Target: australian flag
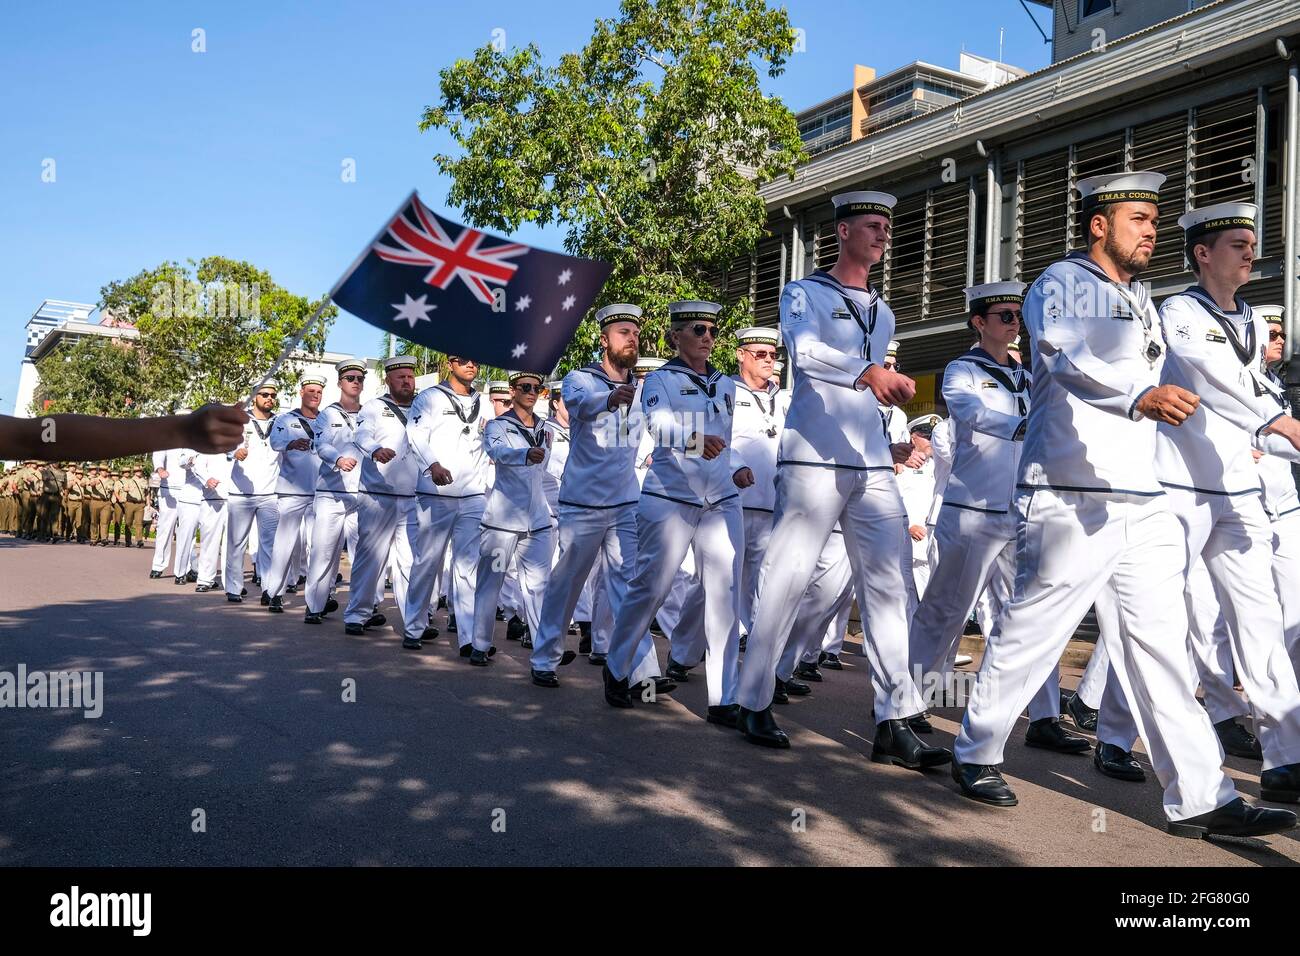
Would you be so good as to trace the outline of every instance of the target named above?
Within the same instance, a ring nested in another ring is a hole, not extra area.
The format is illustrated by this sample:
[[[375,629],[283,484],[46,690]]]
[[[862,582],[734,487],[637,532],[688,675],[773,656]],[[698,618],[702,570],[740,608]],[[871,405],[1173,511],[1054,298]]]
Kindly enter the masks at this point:
[[[414,192],[330,294],[336,304],[370,324],[403,338],[445,353],[471,358],[484,365],[550,374],[612,270],[607,263],[543,251],[452,222],[432,212]]]

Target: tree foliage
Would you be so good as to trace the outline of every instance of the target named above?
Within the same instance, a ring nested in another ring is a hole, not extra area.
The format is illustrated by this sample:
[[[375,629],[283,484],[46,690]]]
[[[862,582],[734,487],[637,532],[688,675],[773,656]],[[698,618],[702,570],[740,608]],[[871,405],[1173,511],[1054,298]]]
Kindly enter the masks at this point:
[[[724,300],[719,278],[737,257],[747,255],[763,234],[767,214],[756,187],[778,175],[790,175],[805,156],[793,113],[778,99],[761,93],[758,70],[777,77],[792,51],[794,35],[785,11],[769,9],[763,0],[624,0],[618,17],[598,20],[588,45],[548,66],[536,45],[505,51],[488,44],[441,72],[439,103],[425,110],[420,129],[446,130],[463,152],[459,157],[438,154],[434,162],[453,179],[448,200],[477,226],[510,233],[525,222],[567,225],[566,251],[612,263],[614,270],[596,306],[623,300],[641,305],[646,313],[642,353],[666,354],[667,303],[678,298]],[[726,304],[716,359],[731,364],[734,328],[752,319],[752,303],[746,299]],[[599,334],[589,318],[580,328],[565,357],[565,368],[590,360]]]
[[[140,372],[140,354],[131,342],[92,336],[61,344],[40,360],[37,366],[39,378],[29,410],[31,415],[77,413],[113,417],[138,417],[141,413]]]

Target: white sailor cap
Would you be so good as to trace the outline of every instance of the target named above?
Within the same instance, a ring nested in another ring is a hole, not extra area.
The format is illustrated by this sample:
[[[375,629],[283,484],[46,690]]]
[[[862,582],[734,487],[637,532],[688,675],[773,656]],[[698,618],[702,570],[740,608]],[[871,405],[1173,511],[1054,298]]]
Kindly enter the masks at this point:
[[[335,367],[337,374],[341,376],[344,372],[351,371],[359,371],[364,373],[368,371],[366,364],[363,360],[353,358],[349,358],[336,363]]]
[[[315,385],[323,388],[326,384],[326,377],[317,373],[313,373],[304,376],[301,380],[301,386]]]
[[[1104,204],[1127,202],[1145,202],[1159,204],[1159,190],[1167,177],[1162,173],[1146,171],[1137,171],[1093,176],[1078,180],[1076,186],[1082,198],[1082,210],[1087,213]]]
[[[508,385],[513,386],[520,380],[524,378],[530,378],[536,381],[539,386],[543,383],[543,376],[539,373],[528,371],[513,371],[508,374]]]
[[[868,214],[880,215],[888,219],[892,218],[892,211],[898,199],[894,195],[879,191],[861,190],[842,193],[832,196],[832,202],[835,208],[835,220],[839,220],[859,215]]]
[[[933,428],[942,421],[942,417],[937,414],[931,413],[917,417],[907,423],[907,428],[909,433],[918,432],[925,434],[932,432]]]
[[[1189,243],[1209,233],[1231,229],[1243,228],[1255,231],[1258,210],[1256,204],[1241,202],[1226,202],[1189,210],[1178,219],[1178,225],[1184,230]]]
[[[1251,310],[1253,314],[1261,316],[1267,323],[1273,323],[1284,324],[1284,307],[1280,305],[1266,304],[1264,305],[1252,306]]]
[[[779,374],[783,371],[785,367],[785,363],[780,360],[774,361],[774,373]]]
[[[639,356],[633,369],[634,375],[643,376],[662,367],[666,360],[662,358],[651,356]]]
[[[721,305],[714,302],[699,300],[686,300],[669,303],[670,323],[675,325],[699,321],[717,322],[717,317],[722,309]]]
[[[780,342],[780,334],[777,329],[770,327],[749,327],[739,330],[736,335],[738,345],[762,344],[778,346]]]
[[[965,289],[967,311],[973,314],[982,314],[988,306],[1007,303],[1023,304],[1027,287],[1026,283],[1011,281],[1001,281],[972,286]]]
[[[510,388],[508,381],[498,380],[490,380],[487,385],[487,391],[489,395],[498,395],[496,394],[508,395]]]
[[[897,340],[890,340],[887,345],[886,352],[886,357],[895,357],[896,359],[899,350],[900,344]]]
[[[384,359],[384,367],[385,373],[400,369],[410,369],[414,370],[416,366],[416,361],[413,357],[405,355],[398,355]]]
[[[639,328],[642,317],[642,309],[634,304],[622,303],[616,303],[604,307],[597,311],[595,318],[600,328],[616,322],[626,321],[635,323]]]

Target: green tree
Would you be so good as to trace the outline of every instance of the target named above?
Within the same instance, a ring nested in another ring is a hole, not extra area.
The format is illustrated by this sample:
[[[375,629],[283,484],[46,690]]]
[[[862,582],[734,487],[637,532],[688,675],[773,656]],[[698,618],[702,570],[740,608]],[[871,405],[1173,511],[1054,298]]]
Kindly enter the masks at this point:
[[[504,52],[487,45],[441,72],[439,103],[425,109],[420,129],[447,131],[464,155],[437,154],[434,162],[453,179],[448,201],[477,226],[510,233],[525,222],[568,225],[564,246],[569,253],[611,262],[614,270],[596,306],[618,301],[636,302],[646,311],[642,353],[666,355],[667,302],[680,298],[724,299],[718,278],[736,257],[748,254],[763,234],[767,214],[756,187],[780,175],[791,175],[805,155],[792,111],[759,88],[759,69],[777,77],[792,51],[794,36],[786,11],[769,9],[763,0],[624,0],[618,17],[598,20],[588,45],[548,66],[535,45]],[[752,302],[725,303],[717,360],[734,365],[734,329],[752,319]],[[573,339],[562,368],[588,362],[597,347],[598,328],[587,318]]]
[[[31,415],[77,413],[114,417],[138,417],[142,411],[140,354],[131,341],[97,336],[87,336],[74,341],[61,343],[37,363],[38,380],[29,410]]]

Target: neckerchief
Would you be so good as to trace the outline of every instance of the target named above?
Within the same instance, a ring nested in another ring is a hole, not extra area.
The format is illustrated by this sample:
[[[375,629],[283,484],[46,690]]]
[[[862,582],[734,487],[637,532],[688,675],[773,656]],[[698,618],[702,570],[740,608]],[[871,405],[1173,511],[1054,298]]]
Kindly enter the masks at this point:
[[[267,420],[267,427],[264,433],[259,424],[259,419],[250,415],[250,420],[258,436],[264,443],[268,442],[271,429],[273,422],[273,418]]]
[[[337,409],[339,413],[343,416],[348,426],[353,430],[355,430],[355,423],[352,416],[354,414],[343,408],[339,402],[333,402],[330,407]]]
[[[462,411],[460,399],[467,396],[461,396],[443,383],[434,386],[448,395],[452,407],[463,426],[462,434],[469,435],[472,429],[471,422],[477,419],[479,415],[481,397],[479,393],[473,392],[473,401],[467,413]]]
[[[839,294],[851,315],[863,333],[864,339],[862,358],[868,362],[872,361],[871,352],[871,336],[874,332],[877,322],[877,308],[880,298],[872,287],[867,290],[873,295],[865,323],[861,316],[858,305],[846,294],[846,288],[825,270],[817,270],[809,279],[833,289]]]
[[[1163,347],[1155,339],[1153,332],[1153,323],[1147,307],[1150,302],[1149,294],[1141,283],[1135,287],[1122,285],[1114,280],[1086,253],[1074,251],[1067,254],[1065,261],[1071,262],[1108,284],[1128,305],[1130,310],[1140,321],[1143,327],[1143,356],[1152,368],[1163,353]]]
[[[737,386],[746,390],[754,399],[768,426],[765,433],[770,437],[775,437],[777,432],[774,422],[775,404],[776,395],[774,391],[770,393],[771,403],[770,407],[765,407],[758,392],[751,389],[737,376],[735,382]]]
[[[1016,397],[1019,414],[1023,415],[1027,413],[1023,395],[1030,387],[1030,377],[1024,365],[1011,358],[1012,366],[1002,366],[989,353],[976,346],[959,358],[977,366]]]
[[[1192,286],[1183,293],[1196,300],[1216,321],[1222,328],[1233,350],[1243,366],[1251,365],[1258,352],[1251,307],[1238,296],[1234,298],[1245,321],[1245,340],[1243,341],[1237,323],[1224,313],[1210,295],[1201,286]]]
[[[397,417],[404,427],[407,423],[407,419],[404,408],[400,406],[389,396],[379,396],[379,400],[387,406]]]
[[[525,438],[531,448],[541,447],[545,440],[544,424],[545,420],[538,417],[532,429],[522,423],[512,408],[499,417],[508,422],[517,432]]]

